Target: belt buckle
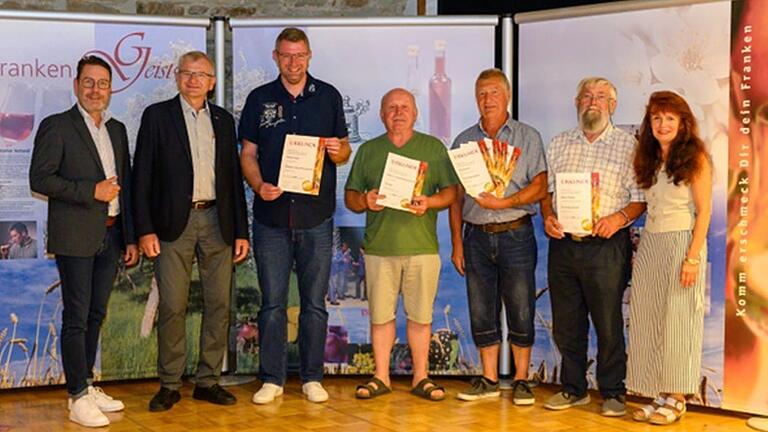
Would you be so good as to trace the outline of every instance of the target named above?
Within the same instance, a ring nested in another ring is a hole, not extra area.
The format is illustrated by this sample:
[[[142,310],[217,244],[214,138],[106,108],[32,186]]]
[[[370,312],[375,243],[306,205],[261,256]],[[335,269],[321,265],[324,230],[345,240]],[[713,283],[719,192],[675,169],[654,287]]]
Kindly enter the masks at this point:
[[[579,242],[583,242],[587,236],[580,236],[573,234],[569,234],[572,240],[572,241]]]
[[[196,210],[203,209],[205,209],[208,203],[207,201],[197,201],[192,203],[192,208]]]

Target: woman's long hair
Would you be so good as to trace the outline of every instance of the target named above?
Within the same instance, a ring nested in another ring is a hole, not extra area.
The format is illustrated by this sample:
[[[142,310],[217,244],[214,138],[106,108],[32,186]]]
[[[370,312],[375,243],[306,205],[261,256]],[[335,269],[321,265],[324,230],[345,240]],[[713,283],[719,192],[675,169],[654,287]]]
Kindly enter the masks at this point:
[[[636,179],[639,186],[644,189],[650,188],[656,181],[656,177],[662,166],[667,174],[677,186],[682,182],[689,185],[701,168],[702,154],[709,158],[703,142],[699,137],[697,123],[686,101],[679,95],[670,91],[659,91],[651,94],[641,126],[640,137],[633,163]],[[651,117],[657,113],[674,113],[680,117],[680,123],[678,133],[670,147],[666,161],[662,161],[662,154],[659,142],[653,135]]]

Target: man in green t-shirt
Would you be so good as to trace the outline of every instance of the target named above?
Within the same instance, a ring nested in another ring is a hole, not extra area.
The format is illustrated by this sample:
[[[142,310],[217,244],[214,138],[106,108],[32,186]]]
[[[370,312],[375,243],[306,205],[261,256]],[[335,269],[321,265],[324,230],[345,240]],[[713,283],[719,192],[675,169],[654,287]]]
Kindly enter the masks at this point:
[[[372,339],[376,367],[374,377],[356,389],[356,398],[368,399],[390,392],[389,364],[391,351],[395,340],[395,318],[398,296],[401,291],[407,320],[407,335],[413,362],[413,394],[432,400],[443,400],[446,391],[428,378],[428,357],[433,309],[440,269],[436,228],[437,212],[447,207],[455,200],[457,179],[451,167],[446,148],[437,138],[414,131],[413,127],[418,114],[413,95],[404,89],[397,88],[385,93],[381,103],[380,115],[387,132],[361,145],[355,157],[345,188],[345,204],[353,212],[366,212],[366,225],[364,242]],[[378,194],[387,158],[390,153],[428,163],[421,196],[414,197],[408,209],[398,210],[383,207],[376,201],[384,196]]]

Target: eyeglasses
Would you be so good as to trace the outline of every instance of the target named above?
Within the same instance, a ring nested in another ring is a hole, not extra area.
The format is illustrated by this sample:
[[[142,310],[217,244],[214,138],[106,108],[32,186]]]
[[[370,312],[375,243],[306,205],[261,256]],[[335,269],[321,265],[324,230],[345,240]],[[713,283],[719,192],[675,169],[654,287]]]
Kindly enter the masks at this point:
[[[80,86],[87,89],[91,89],[95,87],[102,90],[106,90],[111,88],[111,80],[101,79],[97,81],[91,78],[84,78],[80,80]]]
[[[578,97],[577,100],[581,103],[589,103],[595,101],[602,104],[614,99],[609,96],[610,95],[602,94],[595,95],[589,94],[585,94]]]
[[[278,55],[280,59],[284,61],[289,60],[294,60],[302,62],[308,59],[310,53],[306,52],[298,53],[293,54],[277,52]]]
[[[178,73],[183,79],[188,80],[194,78],[201,80],[207,78],[212,78],[215,76],[214,75],[204,72],[196,72],[184,70],[179,70]]]

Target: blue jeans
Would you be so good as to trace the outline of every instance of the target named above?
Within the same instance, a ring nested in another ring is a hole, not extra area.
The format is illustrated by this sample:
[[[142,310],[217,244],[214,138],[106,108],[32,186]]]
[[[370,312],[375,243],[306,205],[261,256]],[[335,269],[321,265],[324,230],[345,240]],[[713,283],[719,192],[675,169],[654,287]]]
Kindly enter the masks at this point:
[[[525,347],[533,346],[534,340],[535,272],[537,257],[537,248],[532,224],[528,223],[515,229],[500,233],[487,233],[472,225],[466,225],[463,242],[468,299],[473,340],[478,347],[484,347],[500,344],[502,336],[501,332],[500,317],[502,302],[504,302],[509,333],[509,341],[516,346]]]
[[[70,397],[77,397],[83,394],[87,388],[89,380],[93,380],[93,368],[95,363],[99,340],[101,325],[106,315],[108,302],[112,289],[121,253],[120,248],[121,229],[119,221],[107,230],[101,246],[92,257],[80,257],[57,255],[56,262],[61,282],[63,308],[62,312],[61,351],[62,362],[66,380],[67,391]]]
[[[259,283],[262,294],[262,304],[258,316],[260,352],[260,378],[263,382],[282,386],[286,381],[287,307],[290,274],[295,261],[300,299],[299,332],[300,376],[303,383],[322,380],[328,314],[325,307],[325,298],[328,288],[332,251],[333,223],[331,218],[312,228],[300,229],[272,228],[253,221],[253,243]]]

